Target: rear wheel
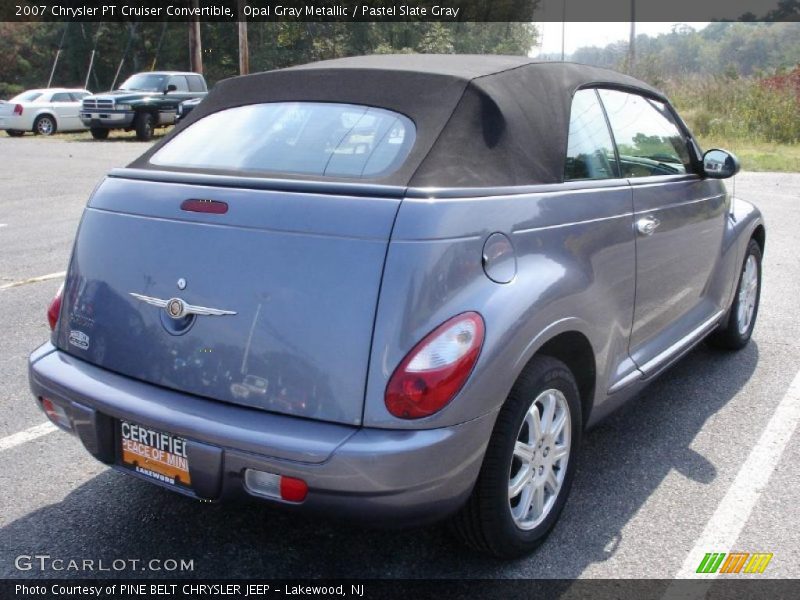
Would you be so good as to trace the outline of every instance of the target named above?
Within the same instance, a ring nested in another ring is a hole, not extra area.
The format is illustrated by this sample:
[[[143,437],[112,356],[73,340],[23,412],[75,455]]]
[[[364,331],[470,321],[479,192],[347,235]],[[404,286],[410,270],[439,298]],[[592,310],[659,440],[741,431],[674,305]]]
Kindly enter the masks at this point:
[[[751,338],[757,315],[760,298],[762,251],[756,240],[750,239],[741,270],[736,294],[727,319],[708,339],[711,344],[722,349],[738,350],[744,348]]]
[[[103,128],[90,128],[90,132],[93,138],[97,140],[104,140],[108,138],[110,133],[109,129]]]
[[[49,115],[41,115],[36,118],[33,127],[33,132],[38,135],[48,136],[54,134],[57,128],[55,119]]]
[[[148,141],[152,139],[154,131],[154,119],[151,113],[138,113],[135,119],[135,130],[137,139],[141,141]]]
[[[11,137],[20,137],[24,135],[24,131],[18,130],[6,130],[7,135]]]
[[[565,503],[571,484],[582,431],[581,413],[578,389],[573,375],[563,363],[552,357],[536,357],[527,367],[515,384],[497,419],[477,482],[469,500],[452,521],[453,530],[462,541],[475,549],[505,558],[523,555],[530,552],[543,542],[555,524]]]

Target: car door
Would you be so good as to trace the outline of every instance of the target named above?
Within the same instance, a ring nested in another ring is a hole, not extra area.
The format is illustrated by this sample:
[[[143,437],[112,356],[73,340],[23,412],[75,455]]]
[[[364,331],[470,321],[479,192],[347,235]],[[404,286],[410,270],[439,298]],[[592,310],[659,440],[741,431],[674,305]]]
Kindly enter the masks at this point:
[[[183,101],[192,97],[192,95],[189,91],[187,79],[185,75],[174,75],[169,78],[167,85],[174,85],[176,89],[170,92],[166,95],[164,108],[162,110],[162,122],[169,123],[173,123],[176,117],[178,105]]]
[[[48,105],[56,117],[58,130],[63,131],[67,131],[76,127],[71,114],[72,110],[72,99],[69,93],[65,92],[56,92],[52,94]],[[75,118],[77,118],[77,111],[75,111]]]
[[[728,200],[724,187],[693,172],[687,139],[667,105],[654,99],[628,91],[601,89],[600,95],[612,129],[619,157],[621,174],[628,179],[632,189],[636,240],[636,296],[630,342],[630,355],[646,376],[656,371],[695,339],[720,311],[721,294],[715,284],[721,252]]]
[[[604,373],[599,374],[609,390],[614,391],[639,372],[629,355],[629,336],[633,316],[635,292],[635,241],[632,229],[633,211],[631,188],[627,181],[621,177],[613,141],[596,88],[576,90],[571,106],[564,179],[571,186],[581,185],[573,201],[581,204],[590,203],[598,216],[591,229],[574,247],[608,246],[596,255],[605,257],[593,265],[596,284],[606,290],[604,302],[612,308],[613,317],[600,318],[601,335],[608,336],[602,353],[606,357]],[[595,314],[602,314],[602,307],[594,305]],[[570,210],[565,200],[563,209],[567,214]]]

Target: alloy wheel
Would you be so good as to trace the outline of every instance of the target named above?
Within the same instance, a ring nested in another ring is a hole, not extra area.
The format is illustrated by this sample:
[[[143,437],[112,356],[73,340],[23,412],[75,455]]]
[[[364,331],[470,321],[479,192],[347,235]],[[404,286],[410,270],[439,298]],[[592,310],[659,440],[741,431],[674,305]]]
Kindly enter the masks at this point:
[[[537,396],[526,413],[516,439],[509,472],[508,501],[512,518],[517,527],[524,530],[530,530],[541,524],[553,508],[566,475],[571,446],[571,423],[568,402],[563,393],[556,389],[547,389]]]
[[[743,335],[747,332],[751,324],[756,305],[758,294],[759,277],[757,260],[755,256],[750,254],[747,259],[743,272],[738,292],[738,300],[737,323],[739,333]]]

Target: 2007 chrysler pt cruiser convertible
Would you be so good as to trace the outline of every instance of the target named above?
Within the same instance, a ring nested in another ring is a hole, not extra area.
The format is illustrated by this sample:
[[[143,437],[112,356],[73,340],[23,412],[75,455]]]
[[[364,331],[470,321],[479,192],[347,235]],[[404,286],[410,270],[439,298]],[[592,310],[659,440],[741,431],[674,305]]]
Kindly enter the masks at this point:
[[[720,179],[736,174],[738,160],[725,150],[702,151],[663,94],[634,78],[581,65],[532,62],[529,58],[429,55],[340,59],[223,81],[176,129],[127,168],[113,170],[94,191],[82,218],[63,290],[49,308],[53,338],[30,356],[30,382],[37,401],[53,422],[76,434],[93,456],[116,469],[200,499],[215,500],[247,494],[292,508],[391,523],[417,523],[452,517],[453,529],[470,545],[499,556],[519,555],[536,547],[553,526],[567,499],[583,431],[628,399],[705,337],[725,348],[742,348],[751,337],[758,306],[765,231],[758,209],[729,195]]]

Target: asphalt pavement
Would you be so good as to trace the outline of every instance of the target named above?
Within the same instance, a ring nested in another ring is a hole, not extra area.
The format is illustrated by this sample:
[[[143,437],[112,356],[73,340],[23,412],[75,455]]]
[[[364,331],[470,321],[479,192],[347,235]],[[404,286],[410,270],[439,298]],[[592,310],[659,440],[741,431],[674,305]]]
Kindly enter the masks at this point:
[[[604,578],[669,578],[684,572],[698,552],[732,551],[773,553],[773,557],[762,577],[800,577],[800,531],[796,524],[800,468],[800,434],[792,427],[777,431],[797,402],[798,385],[791,387],[800,366],[800,174],[744,173],[735,178],[736,195],[756,203],[764,212],[768,227],[761,306],[752,343],[740,353],[726,353],[699,346],[634,401],[587,434],[569,502],[554,532],[534,555],[507,563],[476,555],[456,544],[443,526],[403,531],[374,530],[334,520],[297,516],[254,502],[227,504],[200,503],[113,471],[88,456],[77,440],[64,433],[33,428],[47,421],[29,394],[26,370],[26,355],[49,337],[45,311],[64,271],[83,206],[95,185],[109,168],[126,165],[146,149],[148,144],[125,140],[102,142],[26,138],[0,138],[0,382],[0,577],[117,576],[265,577]],[[122,571],[70,573],[35,568],[21,571],[16,557],[39,554],[62,560],[129,561]],[[184,572],[146,571],[131,560],[192,560],[193,570]],[[719,537],[728,536],[731,548],[713,547]],[[763,474],[763,484],[747,486],[754,475]]]

